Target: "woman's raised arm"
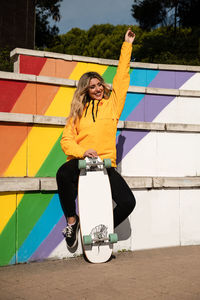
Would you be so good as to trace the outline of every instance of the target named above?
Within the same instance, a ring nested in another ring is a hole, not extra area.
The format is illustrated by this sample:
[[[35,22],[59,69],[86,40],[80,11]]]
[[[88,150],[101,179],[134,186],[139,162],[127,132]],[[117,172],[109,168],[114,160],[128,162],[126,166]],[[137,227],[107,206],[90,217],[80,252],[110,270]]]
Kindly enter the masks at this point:
[[[113,88],[110,99],[114,104],[116,110],[117,116],[117,118],[119,118],[123,109],[130,80],[129,70],[130,68],[130,63],[132,48],[132,44],[135,38],[135,35],[131,29],[132,28],[128,28],[127,33],[126,31],[124,42],[122,45],[121,52],[119,60],[119,62],[116,74],[113,80]]]

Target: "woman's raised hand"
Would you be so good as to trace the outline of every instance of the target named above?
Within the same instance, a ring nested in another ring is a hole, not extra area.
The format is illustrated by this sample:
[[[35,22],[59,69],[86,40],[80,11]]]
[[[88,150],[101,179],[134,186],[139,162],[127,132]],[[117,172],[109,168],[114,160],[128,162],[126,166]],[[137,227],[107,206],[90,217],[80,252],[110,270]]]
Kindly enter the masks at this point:
[[[134,43],[133,42],[135,38],[135,34],[131,29],[130,27],[129,27],[125,35],[125,41],[130,43]]]

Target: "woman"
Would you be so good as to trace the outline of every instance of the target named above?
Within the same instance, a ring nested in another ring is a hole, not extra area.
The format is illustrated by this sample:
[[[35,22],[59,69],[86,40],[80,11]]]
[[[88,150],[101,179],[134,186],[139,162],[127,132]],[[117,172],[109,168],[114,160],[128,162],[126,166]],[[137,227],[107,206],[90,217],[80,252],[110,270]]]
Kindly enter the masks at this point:
[[[97,72],[90,72],[83,74],[80,79],[71,104],[71,109],[63,134],[61,141],[61,146],[65,154],[68,155],[66,163],[60,167],[57,173],[57,177],[58,191],[62,208],[64,212],[68,225],[63,231],[68,247],[73,248],[77,243],[77,235],[79,227],[79,219],[76,213],[76,209],[75,200],[77,196],[78,179],[79,175],[78,163],[78,159],[88,157],[95,157],[99,156],[102,160],[105,158],[110,158],[113,166],[107,170],[111,187],[112,197],[116,204],[114,211],[114,227],[117,227],[133,210],[135,206],[135,199],[130,189],[124,180],[115,169],[116,165],[116,138],[117,124],[124,106],[126,95],[129,85],[130,78],[129,74],[130,60],[132,49],[132,44],[135,38],[135,35],[129,27],[125,35],[125,40],[122,46],[119,64],[113,82],[112,94],[109,88],[105,83],[102,77]]]

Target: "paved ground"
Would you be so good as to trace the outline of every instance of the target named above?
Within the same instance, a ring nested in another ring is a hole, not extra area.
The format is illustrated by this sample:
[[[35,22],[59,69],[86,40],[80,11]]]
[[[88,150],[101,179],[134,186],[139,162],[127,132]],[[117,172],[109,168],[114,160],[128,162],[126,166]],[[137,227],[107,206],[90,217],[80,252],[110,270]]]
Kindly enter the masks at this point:
[[[38,263],[26,264],[4,267],[0,267],[0,300],[22,299],[33,300],[53,299],[58,300],[63,299],[98,300],[117,299],[156,300],[172,300],[176,299],[181,300],[200,300],[200,246],[188,246],[186,247],[179,247],[120,253],[116,254],[116,257],[107,263],[98,265],[91,264],[87,262],[81,257],[66,260],[48,261]]]

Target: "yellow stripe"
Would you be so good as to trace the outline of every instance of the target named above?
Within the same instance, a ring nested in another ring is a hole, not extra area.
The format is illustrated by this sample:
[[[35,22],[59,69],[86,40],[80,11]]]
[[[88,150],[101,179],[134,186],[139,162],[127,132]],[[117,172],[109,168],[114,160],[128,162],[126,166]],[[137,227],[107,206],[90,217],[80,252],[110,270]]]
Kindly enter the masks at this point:
[[[22,177],[27,176],[27,159],[26,161],[27,153],[27,137],[19,149],[16,153],[7,169],[4,173],[4,176],[7,177],[13,176]]]
[[[105,72],[108,66],[101,65],[97,64],[87,63],[83,63],[79,62],[74,69],[69,78],[69,79],[78,80],[79,80],[82,75],[87,72],[93,71],[99,73],[101,75]]]
[[[30,133],[28,137],[28,176],[35,176],[41,166],[60,135],[63,130],[63,128],[52,127],[40,126],[34,126]]]
[[[3,229],[16,209],[16,194],[6,193],[4,195],[4,193],[0,195],[0,233],[1,233]]]
[[[44,115],[53,116],[67,117],[69,114],[70,109],[71,105],[72,98],[75,90],[75,88],[65,87],[61,87],[54,98],[54,99]]]
[[[12,216],[20,202],[24,194],[22,193],[18,194],[14,193],[1,193],[0,196],[0,233],[1,233],[8,222],[9,220]]]

